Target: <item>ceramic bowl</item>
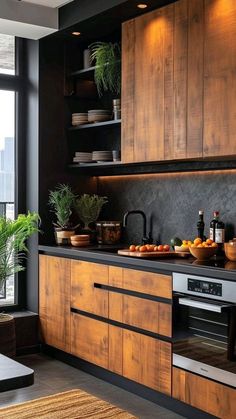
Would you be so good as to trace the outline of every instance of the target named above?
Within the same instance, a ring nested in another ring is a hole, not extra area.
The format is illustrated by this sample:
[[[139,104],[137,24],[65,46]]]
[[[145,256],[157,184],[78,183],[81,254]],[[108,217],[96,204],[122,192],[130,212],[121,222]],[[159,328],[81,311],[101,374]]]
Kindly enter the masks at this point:
[[[229,241],[229,242],[224,244],[224,248],[226,256],[230,261],[236,262],[236,238],[232,239],[234,240]]]
[[[189,247],[190,253],[197,259],[201,261],[207,260],[209,259],[216,254],[217,250],[217,248],[215,247]]]

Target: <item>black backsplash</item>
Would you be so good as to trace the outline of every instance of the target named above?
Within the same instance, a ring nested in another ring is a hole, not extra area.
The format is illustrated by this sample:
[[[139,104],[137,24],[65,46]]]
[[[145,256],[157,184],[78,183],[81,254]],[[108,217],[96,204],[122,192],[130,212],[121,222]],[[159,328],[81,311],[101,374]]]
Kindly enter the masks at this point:
[[[232,238],[236,233],[236,171],[227,171],[225,172],[207,172],[172,174],[105,177],[98,178],[98,193],[109,197],[109,203],[103,211],[100,218],[112,220],[122,220],[125,212],[129,210],[138,209],[145,211],[155,241],[168,243],[172,237],[178,236],[183,239],[191,239],[198,235],[196,227],[199,209],[205,209],[205,234],[209,236],[209,225],[214,210],[219,210],[221,219],[226,223],[226,240]],[[139,243],[142,236],[142,224],[141,217],[137,215],[129,218],[127,228],[124,232],[124,241],[129,242]]]

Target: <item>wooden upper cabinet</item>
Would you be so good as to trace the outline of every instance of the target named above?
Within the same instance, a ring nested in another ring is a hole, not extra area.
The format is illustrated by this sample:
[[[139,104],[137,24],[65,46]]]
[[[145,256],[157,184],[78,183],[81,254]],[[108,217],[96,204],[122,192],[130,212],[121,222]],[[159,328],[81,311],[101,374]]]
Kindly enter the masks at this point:
[[[108,291],[95,287],[95,284],[106,285],[108,284],[108,269],[109,269],[107,265],[85,262],[81,261],[73,260],[71,262],[71,307],[79,310],[98,315],[104,317],[108,317]]]
[[[205,53],[204,60],[205,64],[204,79],[204,156],[215,156],[236,155],[236,4],[235,0],[205,0]]]
[[[236,155],[236,114],[235,110],[236,94],[236,2],[232,0],[180,0],[172,4],[124,23],[122,29],[122,162],[138,162]]]
[[[39,310],[40,324],[43,341],[47,344],[67,352],[70,352],[70,265],[71,261],[69,259],[40,255],[39,260]]]
[[[172,121],[173,103],[172,99],[173,91],[173,5],[146,14],[123,24],[122,37],[122,162],[133,162],[163,160],[165,156],[165,132],[168,141],[172,143],[173,127]]]

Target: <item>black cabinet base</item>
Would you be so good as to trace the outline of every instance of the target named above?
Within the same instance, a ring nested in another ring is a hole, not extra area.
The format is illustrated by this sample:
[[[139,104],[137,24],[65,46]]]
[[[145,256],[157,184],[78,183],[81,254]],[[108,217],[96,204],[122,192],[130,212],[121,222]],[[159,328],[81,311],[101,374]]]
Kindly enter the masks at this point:
[[[210,415],[177,400],[139,384],[88,362],[76,357],[54,348],[47,345],[42,345],[42,351],[47,354],[78,369],[79,369],[96,377],[117,386],[148,400],[177,413],[187,418],[196,419],[212,419],[216,417]]]

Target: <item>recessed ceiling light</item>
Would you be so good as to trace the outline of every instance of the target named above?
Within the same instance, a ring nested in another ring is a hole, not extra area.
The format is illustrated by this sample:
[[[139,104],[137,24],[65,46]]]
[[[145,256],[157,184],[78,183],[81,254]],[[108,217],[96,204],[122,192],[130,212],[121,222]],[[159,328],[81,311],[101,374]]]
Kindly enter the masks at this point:
[[[144,9],[148,7],[148,5],[144,3],[140,3],[142,4],[138,4],[137,7],[140,9]]]
[[[75,31],[76,32],[72,32],[72,35],[76,36],[80,36],[81,34],[81,32]]]

